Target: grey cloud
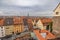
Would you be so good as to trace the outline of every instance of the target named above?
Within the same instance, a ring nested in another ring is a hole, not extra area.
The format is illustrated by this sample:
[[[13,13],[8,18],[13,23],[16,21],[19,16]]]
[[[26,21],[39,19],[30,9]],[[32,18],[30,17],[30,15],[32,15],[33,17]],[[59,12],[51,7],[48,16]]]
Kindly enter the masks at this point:
[[[4,0],[0,0],[0,10],[4,12],[5,13],[0,13],[2,15],[11,15],[9,16],[14,15],[27,15],[28,12],[30,15],[31,16],[39,16],[43,15],[41,16],[48,15],[52,15],[53,12],[52,12],[58,4],[60,1],[60,0],[49,0],[45,2],[43,1],[45,0],[42,0],[43,3],[40,4],[39,2],[40,5],[30,6],[27,7],[14,5],[9,4],[5,4],[4,1]],[[16,13],[13,13],[14,10]],[[44,5],[44,3],[45,3],[45,4]],[[18,12],[20,13],[17,13]],[[39,12],[39,13],[38,14],[38,12]],[[41,1],[41,0],[40,0],[40,1]]]

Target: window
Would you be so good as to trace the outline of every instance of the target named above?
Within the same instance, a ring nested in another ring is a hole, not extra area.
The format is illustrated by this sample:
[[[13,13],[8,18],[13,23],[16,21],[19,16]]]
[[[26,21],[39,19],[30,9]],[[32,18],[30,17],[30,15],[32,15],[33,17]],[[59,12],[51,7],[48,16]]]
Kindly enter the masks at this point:
[[[2,31],[2,36],[4,36],[3,33]]]
[[[1,31],[3,31],[2,29]]]
[[[2,26],[1,28],[3,28]]]
[[[11,22],[8,21],[7,23],[9,24]]]
[[[58,13],[60,12],[56,12],[56,15],[60,14]]]
[[[4,36],[3,34],[2,36]]]
[[[14,32],[11,33],[14,34]]]
[[[3,32],[2,33],[3,35]]]

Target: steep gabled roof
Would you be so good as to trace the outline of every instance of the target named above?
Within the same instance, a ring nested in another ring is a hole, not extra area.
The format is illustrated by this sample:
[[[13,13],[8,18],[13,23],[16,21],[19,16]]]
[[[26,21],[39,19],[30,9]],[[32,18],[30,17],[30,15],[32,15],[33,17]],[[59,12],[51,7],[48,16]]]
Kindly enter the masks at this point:
[[[60,3],[59,3],[55,9],[52,11],[54,11],[59,7]]]

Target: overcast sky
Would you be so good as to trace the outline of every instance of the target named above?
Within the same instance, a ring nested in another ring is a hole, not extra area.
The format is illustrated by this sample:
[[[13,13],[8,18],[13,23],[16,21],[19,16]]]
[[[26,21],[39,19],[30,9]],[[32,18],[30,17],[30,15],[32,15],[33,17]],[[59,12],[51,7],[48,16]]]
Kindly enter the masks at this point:
[[[48,15],[46,16],[53,15],[53,11],[56,7],[60,1],[60,0],[0,0],[0,15],[7,15],[8,17],[8,15],[12,16],[13,15],[18,15],[16,16],[20,15],[19,16],[27,15],[29,12],[30,16],[41,16]]]

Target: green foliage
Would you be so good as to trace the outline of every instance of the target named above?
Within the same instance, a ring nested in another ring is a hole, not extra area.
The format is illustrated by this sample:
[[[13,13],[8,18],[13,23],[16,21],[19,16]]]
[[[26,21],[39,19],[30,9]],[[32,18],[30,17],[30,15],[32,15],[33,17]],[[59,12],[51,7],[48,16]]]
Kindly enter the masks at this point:
[[[53,22],[52,22],[50,23],[49,24],[50,28],[50,32],[54,31],[53,30],[52,25],[53,27]]]

